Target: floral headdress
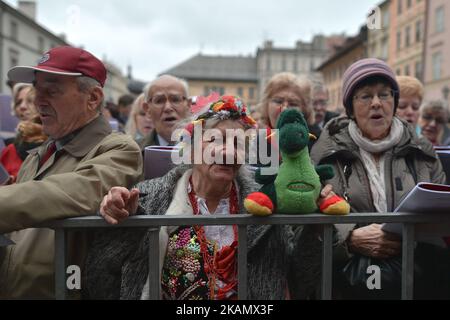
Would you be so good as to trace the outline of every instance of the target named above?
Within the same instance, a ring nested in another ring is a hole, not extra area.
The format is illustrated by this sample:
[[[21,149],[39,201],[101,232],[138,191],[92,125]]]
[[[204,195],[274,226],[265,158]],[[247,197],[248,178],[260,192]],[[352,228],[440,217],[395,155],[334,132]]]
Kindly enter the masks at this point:
[[[206,110],[201,106],[197,106],[197,110],[201,107],[204,111],[200,113],[193,122],[187,125],[185,129],[192,135],[196,124],[201,124],[208,119],[223,120],[241,120],[244,125],[253,128],[256,126],[256,121],[247,114],[247,107],[240,98],[233,96],[223,96],[219,98],[217,94],[213,94],[201,100],[208,108]]]

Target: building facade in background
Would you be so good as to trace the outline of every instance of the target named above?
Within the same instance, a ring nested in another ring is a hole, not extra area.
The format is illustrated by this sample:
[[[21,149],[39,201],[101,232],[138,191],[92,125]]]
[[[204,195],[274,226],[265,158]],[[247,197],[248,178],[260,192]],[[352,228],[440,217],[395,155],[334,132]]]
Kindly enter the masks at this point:
[[[426,7],[426,0],[392,0],[390,3],[390,14],[391,18],[390,33],[390,56],[389,63],[397,75],[414,76],[423,82],[424,51]]]
[[[379,24],[380,28],[369,28],[367,38],[367,51],[368,57],[375,58],[382,60],[392,65],[392,60],[389,48],[390,48],[390,38],[391,16],[391,0],[387,0],[378,5],[379,11],[378,10],[379,15],[376,19],[380,19]]]
[[[336,47],[341,45],[345,39],[344,35],[336,35],[328,37],[319,35],[314,37],[312,43],[298,41],[295,48],[286,48],[274,47],[273,41],[265,41],[263,48],[258,48],[255,56],[227,56],[199,54],[176,66],[160,74],[170,74],[184,79],[188,82],[191,96],[206,95],[213,91],[220,93],[236,94],[244,99],[252,108],[261,100],[264,88],[272,76],[281,72],[291,72],[301,77],[320,78],[321,74],[316,71],[317,67],[333,53]]]
[[[123,74],[121,70],[111,62],[106,61],[104,58],[103,61],[107,70],[107,77],[104,88],[105,101],[110,102],[117,103],[121,96],[129,93],[128,85],[130,80],[125,76]]]
[[[346,42],[336,51],[337,52],[320,65],[316,70],[322,74],[324,84],[326,85],[329,91],[329,111],[339,112],[343,112],[342,93],[342,78],[344,73],[350,65],[359,60],[367,57],[367,46],[368,32],[367,27],[363,26],[360,30],[359,34],[354,37],[348,38]]]
[[[18,9],[13,8],[3,1],[0,1],[0,93],[5,94],[11,94],[10,90],[7,85],[7,71],[11,68],[18,65],[36,65],[43,54],[52,48],[65,45],[70,45],[65,39],[64,35],[59,36],[46,29],[36,21],[37,3],[33,1],[18,1]],[[127,79],[118,68],[111,63],[105,61],[108,73],[108,77],[105,87],[105,97],[107,101],[112,101],[117,102],[118,97],[128,92],[127,85]]]
[[[427,3],[427,17],[425,51],[425,71],[424,75],[425,89],[425,99],[445,99],[450,105],[450,1],[446,0],[429,0]]]
[[[7,86],[7,71],[11,68],[18,65],[35,65],[45,52],[54,47],[68,44],[62,36],[57,36],[36,22],[36,3],[32,1],[18,1],[18,10],[1,1],[0,4],[0,93],[10,94],[10,90]]]
[[[197,54],[191,58],[172,68],[161,73],[162,74],[168,74],[187,80],[189,87],[190,96],[208,95],[212,92],[217,92],[221,94],[233,94],[241,97],[248,105],[253,106],[258,103],[257,88],[258,80],[256,66],[256,58],[251,56],[231,56],[209,55]]]
[[[258,84],[259,93],[262,93],[268,81],[276,74],[282,72],[291,72],[301,77],[306,77],[312,79],[320,79],[322,75],[315,70],[329,57],[333,54],[336,46],[340,46],[345,40],[345,35],[336,35],[328,37],[321,35],[315,35],[311,42],[297,41],[296,46],[292,48],[287,48],[275,47],[272,41],[266,41],[262,48],[258,48],[256,58],[257,58]]]

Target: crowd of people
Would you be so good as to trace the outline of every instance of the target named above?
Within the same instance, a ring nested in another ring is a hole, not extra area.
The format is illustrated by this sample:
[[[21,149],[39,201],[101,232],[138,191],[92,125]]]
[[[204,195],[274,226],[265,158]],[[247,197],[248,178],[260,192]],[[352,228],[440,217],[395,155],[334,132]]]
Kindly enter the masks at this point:
[[[14,83],[12,112],[20,120],[16,137],[7,142],[0,159],[11,178],[0,189],[0,232],[14,241],[15,245],[0,248],[0,298],[19,299],[54,298],[54,231],[34,228],[49,220],[98,214],[111,224],[119,224],[132,215],[215,215],[246,214],[243,203],[247,195],[259,189],[253,173],[244,165],[205,162],[178,166],[162,177],[150,180],[143,180],[143,150],[149,146],[174,146],[178,141],[172,141],[174,130],[200,124],[202,130],[215,129],[224,133],[228,130],[263,128],[269,139],[283,110],[295,108],[303,114],[311,132],[317,139],[309,143],[311,158],[315,165],[327,164],[333,166],[335,176],[324,182],[318,205],[335,194],[344,198],[356,213],[392,212],[418,182],[445,183],[446,176],[433,147],[450,144],[449,116],[446,101],[423,101],[424,89],[419,80],[412,77],[397,77],[387,64],[377,59],[362,59],[350,66],[342,78],[343,115],[329,104],[329,92],[322,82],[299,77],[287,72],[274,75],[266,85],[259,105],[249,107],[233,93],[213,99],[192,99],[186,81],[170,75],[163,75],[150,82],[139,96],[125,95],[116,104],[104,102],[103,88],[107,72],[102,62],[85,50],[69,47],[58,47],[49,51],[36,67],[13,67],[7,75]],[[72,292],[73,298],[96,299],[148,299],[148,246],[160,246],[160,278],[162,299],[237,299],[237,226],[194,226],[189,227],[161,227],[159,243],[150,243],[148,230],[119,228],[95,233],[71,232],[68,239],[68,264],[81,266],[84,282],[81,290]],[[321,241],[319,229],[312,226],[283,226],[248,226],[248,286],[250,299],[314,299],[318,297],[321,271]],[[334,272],[333,297],[337,299],[400,299],[401,275],[401,238],[382,230],[379,224],[335,225]],[[450,299],[450,250],[420,243],[415,247],[417,271],[416,298]],[[356,285],[348,276],[348,270],[363,259],[371,259],[391,266],[392,274],[384,290],[374,291]],[[211,139],[202,141],[201,150],[212,150],[214,155],[223,159],[236,159],[239,151]]]

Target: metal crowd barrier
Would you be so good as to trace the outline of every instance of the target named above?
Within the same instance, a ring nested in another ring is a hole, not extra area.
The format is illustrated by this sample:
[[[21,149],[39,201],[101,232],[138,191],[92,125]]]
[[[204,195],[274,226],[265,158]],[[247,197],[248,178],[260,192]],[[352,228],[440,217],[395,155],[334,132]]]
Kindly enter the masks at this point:
[[[55,229],[55,287],[56,299],[61,300],[66,299],[66,233],[71,230],[76,229],[109,228],[125,228],[148,227],[150,231],[150,243],[159,243],[159,230],[161,226],[215,225],[238,225],[238,300],[247,300],[247,225],[323,225],[322,241],[323,245],[322,254],[322,269],[321,300],[332,300],[332,272],[333,224],[376,223],[403,223],[402,272],[402,300],[413,300],[414,271],[415,224],[434,223],[450,223],[450,214],[428,213],[424,214],[390,213],[383,214],[375,213],[363,213],[344,216],[330,216],[318,214],[306,215],[274,215],[262,218],[249,215],[217,216],[141,216],[131,217],[117,226],[108,225],[101,217],[84,217],[48,222],[43,227]],[[149,251],[149,270],[150,278],[149,295],[152,300],[160,300],[159,258],[159,245],[152,245]]]

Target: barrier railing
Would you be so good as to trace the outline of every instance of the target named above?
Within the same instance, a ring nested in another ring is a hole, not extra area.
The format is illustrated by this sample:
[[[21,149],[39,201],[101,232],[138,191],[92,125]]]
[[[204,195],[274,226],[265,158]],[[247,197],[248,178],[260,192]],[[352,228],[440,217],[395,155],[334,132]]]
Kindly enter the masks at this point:
[[[415,226],[419,224],[438,223],[450,223],[450,214],[428,213],[424,214],[390,213],[383,214],[375,213],[363,213],[344,216],[330,216],[318,214],[306,215],[273,215],[269,217],[255,217],[250,215],[216,216],[138,216],[132,217],[116,226],[109,225],[101,217],[83,217],[49,222],[41,227],[55,229],[55,289],[56,299],[65,299],[67,291],[66,286],[66,233],[71,230],[76,229],[107,228],[125,228],[148,227],[150,232],[150,243],[159,243],[159,231],[161,226],[218,225],[238,225],[238,299],[247,300],[247,225],[322,225],[322,273],[321,296],[322,300],[330,300],[332,296],[332,278],[333,224],[378,223],[403,223],[402,266],[402,300],[413,300],[414,271]],[[149,276],[150,280],[149,293],[150,298],[156,300],[160,299],[159,258],[159,245],[154,245],[149,247]]]

